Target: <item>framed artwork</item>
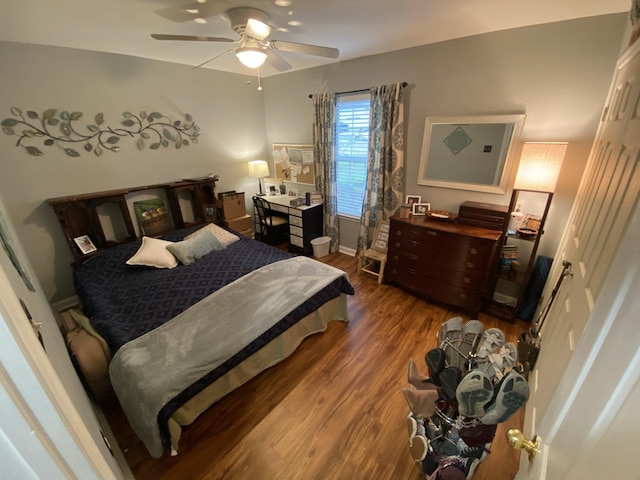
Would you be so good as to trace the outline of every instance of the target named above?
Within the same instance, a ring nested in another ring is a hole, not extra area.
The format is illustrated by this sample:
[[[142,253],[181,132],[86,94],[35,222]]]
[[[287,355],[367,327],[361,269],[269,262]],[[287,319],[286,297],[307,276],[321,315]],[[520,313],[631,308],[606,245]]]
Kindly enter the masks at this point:
[[[388,242],[389,238],[389,231],[390,225],[386,222],[379,225],[378,226],[375,233],[372,245],[373,249],[383,252],[387,251]]]
[[[271,196],[280,194],[280,184],[271,183],[265,182],[265,190],[266,194]]]
[[[135,213],[141,227],[143,234],[147,236],[154,236],[166,232],[172,228],[172,220],[163,198],[151,198],[151,199],[135,202],[133,204]]]
[[[298,189],[289,188],[288,195],[292,197],[298,197]]]
[[[417,203],[421,203],[421,196],[419,195],[407,195],[406,198],[405,203],[412,207],[413,204]]]
[[[79,237],[74,238],[74,241],[82,253],[82,254],[86,254],[97,251],[97,249],[93,243],[88,235],[84,235]]]
[[[430,203],[413,203],[412,205],[412,209],[411,211],[412,215],[426,215],[427,213],[430,209]]]

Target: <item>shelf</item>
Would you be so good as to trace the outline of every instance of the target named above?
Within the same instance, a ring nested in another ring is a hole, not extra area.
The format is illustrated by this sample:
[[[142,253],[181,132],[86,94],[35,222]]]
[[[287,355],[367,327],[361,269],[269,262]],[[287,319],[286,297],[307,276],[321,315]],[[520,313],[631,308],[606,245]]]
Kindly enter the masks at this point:
[[[532,236],[523,236],[516,233],[507,233],[506,226],[502,236],[501,248],[507,245],[515,245],[520,243],[512,253],[517,254],[517,259],[520,265],[516,275],[507,270],[502,270],[499,262],[493,274],[493,280],[491,292],[491,300],[485,308],[486,312],[499,318],[514,321],[522,303],[534,267],[539,243],[544,231],[544,227],[553,195],[549,192],[542,192],[514,189],[509,207],[509,212],[513,212],[518,204],[524,203],[524,211],[540,222],[535,227],[538,233]],[[510,306],[496,302],[492,299],[496,293],[514,297],[516,301],[514,306]]]

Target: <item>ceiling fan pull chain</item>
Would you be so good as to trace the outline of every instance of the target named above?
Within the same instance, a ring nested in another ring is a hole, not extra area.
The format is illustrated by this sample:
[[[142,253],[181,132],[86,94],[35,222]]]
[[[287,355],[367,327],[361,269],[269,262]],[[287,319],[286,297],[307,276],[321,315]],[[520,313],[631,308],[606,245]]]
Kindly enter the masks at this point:
[[[261,80],[260,74],[260,70],[258,66],[257,70],[258,80],[258,85],[257,89],[258,91],[262,91]]]

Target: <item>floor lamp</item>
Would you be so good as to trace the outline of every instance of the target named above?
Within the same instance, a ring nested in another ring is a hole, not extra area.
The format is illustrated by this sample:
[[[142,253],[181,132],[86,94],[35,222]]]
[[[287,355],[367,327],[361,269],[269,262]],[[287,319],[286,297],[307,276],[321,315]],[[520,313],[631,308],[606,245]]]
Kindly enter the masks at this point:
[[[261,178],[268,177],[269,175],[269,168],[267,162],[263,160],[255,160],[249,162],[249,176],[256,178],[258,178],[259,186],[259,196],[263,196],[265,195],[262,190]]]

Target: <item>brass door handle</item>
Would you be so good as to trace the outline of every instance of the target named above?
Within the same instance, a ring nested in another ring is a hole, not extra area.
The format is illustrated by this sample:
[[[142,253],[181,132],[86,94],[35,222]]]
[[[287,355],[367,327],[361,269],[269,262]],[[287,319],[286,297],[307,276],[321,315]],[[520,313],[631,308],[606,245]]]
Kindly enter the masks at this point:
[[[528,440],[518,429],[509,429],[506,433],[506,437],[509,444],[513,449],[524,450],[528,453],[530,463],[534,462],[536,454],[540,451],[538,449],[540,438],[536,436],[533,437],[533,441]]]

